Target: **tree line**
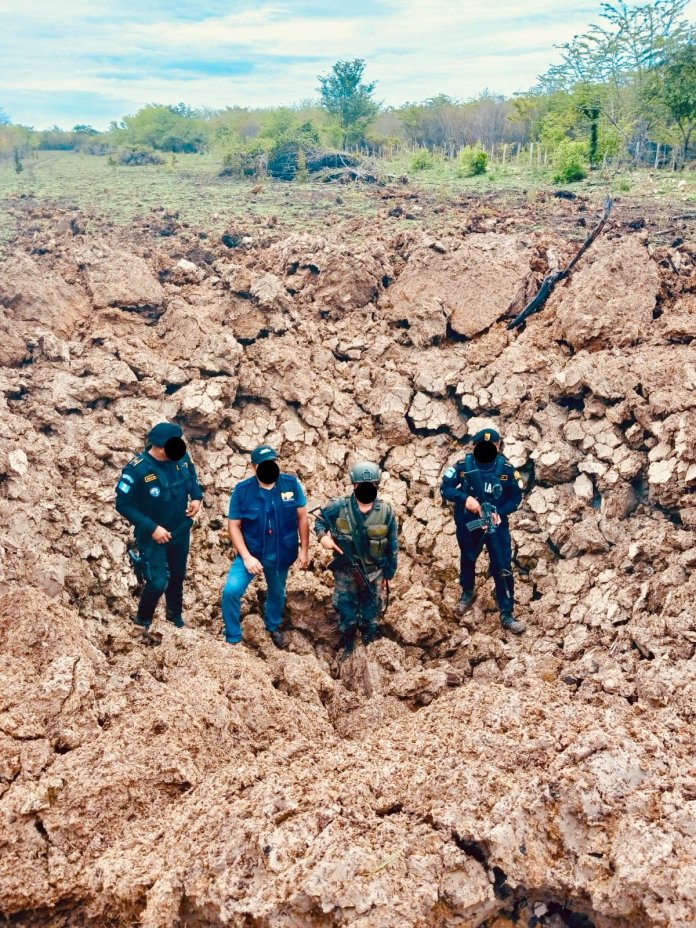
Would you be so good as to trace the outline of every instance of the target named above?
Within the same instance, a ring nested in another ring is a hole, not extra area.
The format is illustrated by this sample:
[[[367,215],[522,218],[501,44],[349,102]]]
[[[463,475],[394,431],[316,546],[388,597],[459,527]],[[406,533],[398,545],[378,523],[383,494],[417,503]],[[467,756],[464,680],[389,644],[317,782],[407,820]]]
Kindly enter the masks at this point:
[[[472,100],[464,101],[444,94],[396,107],[384,107],[377,98],[377,82],[365,80],[366,63],[360,59],[337,62],[328,74],[318,76],[317,100],[296,106],[261,109],[233,106],[218,110],[194,109],[186,105],[149,104],[101,133],[86,125],[77,125],[68,133],[57,128],[41,131],[11,124],[0,110],[0,156],[37,149],[75,149],[99,154],[130,146],[174,153],[212,151],[218,153],[231,172],[253,173],[258,164],[291,149],[357,147],[371,154],[393,154],[404,149],[422,149],[454,157],[463,149],[495,151],[497,146],[512,146],[517,151],[536,143],[556,161],[576,165],[578,172],[618,157],[635,165],[682,167],[692,157],[696,123],[696,29],[684,17],[688,0],[659,0],[631,7],[622,1],[602,4],[601,22],[560,47],[561,61],[548,69],[528,92],[506,97],[485,90]]]

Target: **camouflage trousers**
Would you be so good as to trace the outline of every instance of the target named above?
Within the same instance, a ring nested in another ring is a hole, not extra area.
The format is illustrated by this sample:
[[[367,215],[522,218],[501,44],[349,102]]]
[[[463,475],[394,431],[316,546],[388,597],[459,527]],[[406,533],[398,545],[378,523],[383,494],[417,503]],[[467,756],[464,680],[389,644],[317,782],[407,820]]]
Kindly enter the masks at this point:
[[[372,595],[359,583],[354,578],[350,571],[336,570],[334,576],[333,604],[339,616],[338,628],[343,637],[353,634],[359,629],[364,637],[374,637],[377,631],[377,619],[384,610],[384,598],[382,578],[382,570],[369,572],[369,576]]]

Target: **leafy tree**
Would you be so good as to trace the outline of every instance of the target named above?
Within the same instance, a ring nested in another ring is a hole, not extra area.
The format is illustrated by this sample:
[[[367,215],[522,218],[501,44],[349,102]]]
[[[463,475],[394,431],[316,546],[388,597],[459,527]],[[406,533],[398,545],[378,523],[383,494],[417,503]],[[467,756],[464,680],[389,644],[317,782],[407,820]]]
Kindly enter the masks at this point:
[[[339,61],[334,64],[330,74],[317,77],[320,83],[321,105],[338,120],[343,136],[343,147],[347,145],[348,138],[362,138],[366,130],[378,113],[380,104],[374,99],[375,82],[363,83],[362,80],[366,65],[364,59],[355,59],[351,61]]]
[[[92,136],[99,135],[98,131],[89,125],[83,124],[78,124],[72,127],[72,132],[81,135]]]
[[[662,70],[661,90],[665,105],[679,129],[682,141],[682,164],[687,160],[692,133],[696,127],[696,41],[690,41],[668,58]]]

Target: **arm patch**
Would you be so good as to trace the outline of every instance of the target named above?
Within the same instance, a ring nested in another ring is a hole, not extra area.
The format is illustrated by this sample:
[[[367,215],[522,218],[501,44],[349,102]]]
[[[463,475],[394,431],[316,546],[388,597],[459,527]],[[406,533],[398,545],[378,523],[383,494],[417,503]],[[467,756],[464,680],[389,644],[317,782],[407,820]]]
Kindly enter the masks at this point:
[[[450,467],[444,472],[444,477],[449,479],[455,476],[456,474],[456,468],[454,467]]]

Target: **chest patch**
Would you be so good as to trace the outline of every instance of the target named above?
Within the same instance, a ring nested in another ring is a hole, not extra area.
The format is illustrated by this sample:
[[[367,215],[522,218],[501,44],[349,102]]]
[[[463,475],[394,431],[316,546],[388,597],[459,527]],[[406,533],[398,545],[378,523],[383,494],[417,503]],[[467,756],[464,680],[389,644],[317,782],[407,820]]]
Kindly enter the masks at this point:
[[[161,492],[159,487],[153,486],[155,487],[151,487],[149,492],[152,497],[159,497],[160,493]]]
[[[289,501],[294,499],[295,497],[294,491],[282,491],[281,494],[281,499],[284,501]]]
[[[145,475],[144,480],[146,483],[154,481],[157,479],[157,475],[153,473],[152,473]]]

